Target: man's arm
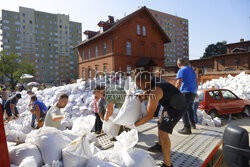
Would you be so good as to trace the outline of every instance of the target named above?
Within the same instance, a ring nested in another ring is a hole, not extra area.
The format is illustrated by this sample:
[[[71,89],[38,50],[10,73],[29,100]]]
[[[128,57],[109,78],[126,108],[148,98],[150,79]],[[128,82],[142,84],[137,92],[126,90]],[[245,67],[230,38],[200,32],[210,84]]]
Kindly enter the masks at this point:
[[[179,80],[178,78],[175,86],[179,89],[180,89],[181,84],[183,80],[181,77]]]
[[[159,101],[163,96],[163,93],[161,88],[157,87],[156,88],[156,89],[151,91],[149,97],[147,109],[147,115],[142,118],[135,123],[135,125],[136,127],[141,125],[147,122],[152,119],[157,108]]]
[[[40,109],[38,105],[35,105],[35,108],[36,118],[38,122],[40,118]]]
[[[109,117],[112,116],[113,112],[113,108],[114,104],[115,103],[111,102],[107,104],[107,111],[104,118],[105,121],[108,121]]]
[[[52,114],[52,121],[58,122],[62,120],[64,117],[64,115],[60,115]]]

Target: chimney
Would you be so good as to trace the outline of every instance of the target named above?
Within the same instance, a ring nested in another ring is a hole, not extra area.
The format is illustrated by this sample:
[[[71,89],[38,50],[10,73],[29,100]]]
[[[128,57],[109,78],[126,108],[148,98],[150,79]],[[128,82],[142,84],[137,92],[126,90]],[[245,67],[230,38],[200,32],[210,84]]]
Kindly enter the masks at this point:
[[[107,21],[112,24],[114,23],[114,17],[112,16],[108,16],[109,20]]]
[[[241,41],[239,42],[244,42],[244,38],[243,38],[239,40]]]

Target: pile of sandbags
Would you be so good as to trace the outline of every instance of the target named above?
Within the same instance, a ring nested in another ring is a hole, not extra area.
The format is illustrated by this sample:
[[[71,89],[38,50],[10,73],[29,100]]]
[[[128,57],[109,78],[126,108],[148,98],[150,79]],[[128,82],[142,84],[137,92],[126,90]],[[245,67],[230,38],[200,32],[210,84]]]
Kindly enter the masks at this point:
[[[220,89],[228,89],[232,91],[238,96],[241,98],[245,99],[250,100],[250,84],[249,86],[250,79],[250,75],[245,73],[246,72],[243,72],[234,77],[230,75],[227,75],[229,76],[225,78],[221,77],[218,79],[214,79],[210,81],[208,81],[201,86],[198,87],[200,88],[212,88],[212,87]]]

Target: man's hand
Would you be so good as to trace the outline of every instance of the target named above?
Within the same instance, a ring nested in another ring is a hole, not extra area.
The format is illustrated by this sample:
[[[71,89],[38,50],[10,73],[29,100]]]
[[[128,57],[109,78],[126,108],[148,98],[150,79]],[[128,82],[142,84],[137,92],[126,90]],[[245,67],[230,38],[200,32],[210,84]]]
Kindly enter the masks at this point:
[[[36,110],[32,109],[29,111],[34,114],[36,112],[34,111]]]

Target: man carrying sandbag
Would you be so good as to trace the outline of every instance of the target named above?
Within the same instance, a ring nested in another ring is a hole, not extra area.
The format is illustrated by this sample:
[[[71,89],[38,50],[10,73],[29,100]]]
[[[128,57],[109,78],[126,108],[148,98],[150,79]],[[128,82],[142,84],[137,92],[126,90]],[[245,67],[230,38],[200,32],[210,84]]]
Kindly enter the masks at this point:
[[[168,135],[172,133],[173,129],[177,123],[182,117],[186,111],[186,105],[185,98],[182,96],[180,91],[176,87],[171,84],[167,82],[162,81],[158,82],[155,81],[155,77],[151,77],[151,73],[145,71],[137,74],[135,78],[136,84],[138,88],[144,90],[144,96],[146,100],[148,100],[147,112],[146,116],[143,117],[134,124],[136,127],[141,125],[147,122],[152,119],[159,103],[163,106],[164,110],[163,110],[158,122],[158,129],[159,141],[158,145],[163,148],[162,149],[164,160],[162,167],[166,167],[171,166],[170,153],[170,139]]]
[[[33,105],[33,108],[31,109],[31,113],[36,115],[35,116],[34,118],[32,115],[32,121],[30,122],[34,122],[33,127],[34,128],[38,128],[37,129],[43,126],[44,121],[46,114],[47,110],[48,110],[44,103],[41,100],[40,102],[34,94],[31,98],[31,101]],[[36,119],[37,126],[35,127],[35,121]]]
[[[50,107],[50,108],[47,112],[44,123],[44,126],[50,127],[54,127],[58,129],[59,130],[61,130],[61,121],[64,117],[64,115],[62,114],[60,109],[65,107],[67,105],[68,101],[68,95],[66,94],[61,94],[59,98],[57,103],[56,104],[56,105]]]
[[[124,88],[122,88],[116,85],[108,88],[105,88],[105,86],[96,86],[94,90],[94,94],[96,95],[99,100],[97,106],[98,104],[98,113],[102,120],[103,120],[106,122],[108,122],[110,118],[114,113],[114,108],[121,108],[121,107],[123,104],[125,99],[126,93],[124,90]],[[119,135],[123,130],[124,132],[125,128],[124,126],[120,126],[120,129],[118,133]],[[113,136],[115,137],[114,134]],[[112,140],[114,140],[113,138]]]

